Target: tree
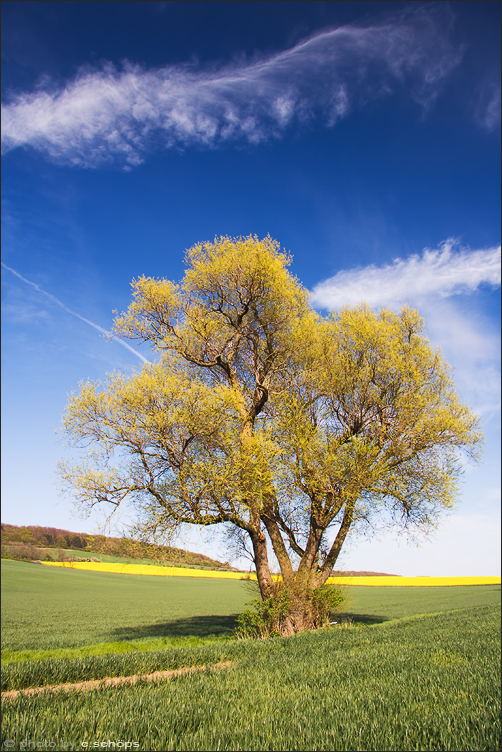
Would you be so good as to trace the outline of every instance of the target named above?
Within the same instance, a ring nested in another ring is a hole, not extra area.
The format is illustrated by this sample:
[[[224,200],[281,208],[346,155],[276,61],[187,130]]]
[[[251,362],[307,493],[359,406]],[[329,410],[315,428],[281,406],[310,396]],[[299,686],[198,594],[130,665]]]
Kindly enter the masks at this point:
[[[185,524],[211,525],[227,523],[250,543],[262,600],[281,596],[282,630],[287,633],[317,625],[322,592],[349,532],[363,521],[377,521],[380,516],[409,530],[428,531],[454,502],[457,480],[462,468],[461,451],[476,459],[481,440],[476,417],[458,400],[444,358],[426,340],[418,313],[406,307],[398,314],[386,309],[377,314],[363,304],[323,318],[310,308],[308,293],[287,270],[291,260],[274,240],[251,237],[232,239],[224,237],[193,246],[186,255],[187,270],[182,284],[142,277],[132,282],[133,300],[127,312],[115,319],[115,334],[149,343],[160,359],[131,376],[113,373],[106,384],[85,383],[69,403],[63,422],[71,442],[92,447],[91,462],[76,467],[61,462],[62,480],[86,509],[104,501],[114,508],[130,498],[138,513],[138,531],[154,537]],[[269,561],[271,547],[279,564],[283,579],[274,582]]]

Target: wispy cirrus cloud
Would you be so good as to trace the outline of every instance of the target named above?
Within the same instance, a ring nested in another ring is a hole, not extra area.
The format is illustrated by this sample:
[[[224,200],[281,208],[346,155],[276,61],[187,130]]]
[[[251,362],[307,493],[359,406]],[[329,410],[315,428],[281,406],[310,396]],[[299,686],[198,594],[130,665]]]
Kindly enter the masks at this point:
[[[340,271],[332,277],[316,285],[312,291],[312,303],[317,307],[336,309],[345,304],[355,305],[363,300],[372,306],[386,305],[391,306],[411,301],[417,301],[439,296],[444,297],[475,290],[482,284],[501,285],[501,247],[478,250],[460,248],[454,238],[450,238],[439,245],[438,250],[425,249],[421,256],[415,253],[405,260],[397,259],[391,264],[379,267],[373,266]]]
[[[281,135],[288,126],[318,116],[331,126],[357,106],[404,88],[415,101],[426,107],[433,101],[446,77],[459,62],[463,51],[451,43],[449,32],[451,17],[447,5],[415,6],[384,21],[364,26],[347,26],[319,33],[283,52],[247,63],[234,63],[210,69],[194,65],[173,65],[151,71],[126,62],[119,71],[111,63],[98,70],[81,70],[75,79],[59,88],[45,87],[33,92],[18,93],[2,107],[2,151],[6,152],[20,146],[30,146],[61,162],[91,167],[107,161],[117,161],[130,167],[141,162],[149,150],[196,144],[212,146],[231,141],[255,143]]]
[[[479,125],[488,131],[493,131],[500,126],[501,118],[501,88],[500,81],[496,82],[489,82],[479,87],[478,99],[475,111],[475,118]]]

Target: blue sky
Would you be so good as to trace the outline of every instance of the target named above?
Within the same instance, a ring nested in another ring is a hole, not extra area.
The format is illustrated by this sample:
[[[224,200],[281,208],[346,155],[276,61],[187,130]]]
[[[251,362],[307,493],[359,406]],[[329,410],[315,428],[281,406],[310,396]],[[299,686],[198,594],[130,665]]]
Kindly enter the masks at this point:
[[[220,235],[270,235],[294,256],[292,271],[312,293],[312,303],[320,312],[365,300],[374,307],[412,304],[424,316],[428,335],[452,365],[460,395],[481,417],[487,440],[483,464],[466,468],[457,508],[429,541],[410,545],[402,535],[352,539],[341,559],[343,568],[413,575],[495,575],[500,573],[500,3],[488,2],[110,2],[55,2],[6,0],[2,5],[2,341],[3,521],[16,525],[37,524],[93,533],[103,518],[75,519],[70,499],[58,497],[54,469],[58,458],[72,456],[56,433],[67,398],[83,379],[99,380],[115,368],[129,373],[151,355],[144,347],[105,339],[116,310],[125,310],[130,300],[130,281],[141,274],[180,280],[185,248]],[[226,559],[220,539],[191,532],[179,544]]]

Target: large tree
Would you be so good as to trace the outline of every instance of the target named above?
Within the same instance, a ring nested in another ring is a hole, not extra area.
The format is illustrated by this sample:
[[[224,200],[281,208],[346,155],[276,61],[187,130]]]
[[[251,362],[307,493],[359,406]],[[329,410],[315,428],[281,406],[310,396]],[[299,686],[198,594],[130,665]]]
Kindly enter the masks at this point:
[[[377,314],[363,304],[322,318],[310,307],[308,293],[287,270],[291,260],[272,239],[252,236],[197,244],[187,252],[185,276],[180,287],[168,281],[142,277],[132,282],[133,300],[127,312],[115,319],[115,334],[149,343],[158,360],[131,376],[112,374],[106,384],[85,383],[71,400],[64,417],[65,429],[73,444],[90,447],[90,458],[82,465],[61,464],[61,475],[79,503],[88,508],[102,501],[117,507],[127,498],[137,507],[139,529],[151,537],[186,524],[206,525],[229,524],[250,542],[262,599],[274,598],[279,590],[288,592],[288,611],[281,624],[286,633],[316,625],[316,594],[330,576],[348,532],[362,520],[383,518],[410,530],[427,531],[454,501],[463,452],[475,458],[481,439],[476,417],[458,400],[445,361],[422,334],[423,324],[416,311],[405,308],[398,314],[386,309]],[[280,583],[273,580],[268,557],[272,549],[283,573]]]

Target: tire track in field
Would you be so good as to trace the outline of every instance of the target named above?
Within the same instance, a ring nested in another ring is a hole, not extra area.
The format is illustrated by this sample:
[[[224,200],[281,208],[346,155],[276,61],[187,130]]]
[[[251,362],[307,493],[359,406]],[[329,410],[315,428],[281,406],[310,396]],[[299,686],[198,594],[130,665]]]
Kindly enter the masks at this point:
[[[135,684],[140,680],[144,680],[152,682],[172,678],[178,676],[190,674],[205,670],[206,668],[219,670],[231,668],[232,662],[228,661],[206,666],[199,666],[189,667],[173,670],[159,671],[149,674],[141,674],[125,677],[110,677],[102,679],[91,680],[75,683],[70,683],[55,685],[46,685],[39,687],[7,691],[1,693],[1,699],[15,699],[22,695],[25,696],[34,696],[46,691],[50,692],[80,690],[81,691],[87,691],[99,688],[116,686],[124,684]]]

